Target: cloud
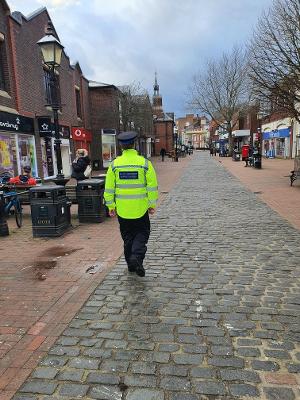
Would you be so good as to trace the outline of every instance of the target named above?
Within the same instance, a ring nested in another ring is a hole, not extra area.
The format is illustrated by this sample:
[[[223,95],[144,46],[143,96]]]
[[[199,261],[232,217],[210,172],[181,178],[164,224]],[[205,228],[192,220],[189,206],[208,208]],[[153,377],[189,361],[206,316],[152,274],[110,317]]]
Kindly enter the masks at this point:
[[[263,8],[269,6],[273,0],[84,0],[26,0],[12,0],[17,9],[25,13],[30,13],[42,5],[47,6],[56,29],[67,53],[73,61],[79,61],[85,75],[90,79],[121,85],[138,80],[152,95],[154,76],[154,71],[158,70],[158,78],[165,108],[168,112],[173,110],[178,114],[184,112],[185,93],[193,75],[202,67],[208,58],[219,56],[222,52],[231,49],[234,44],[244,43],[249,36]]]

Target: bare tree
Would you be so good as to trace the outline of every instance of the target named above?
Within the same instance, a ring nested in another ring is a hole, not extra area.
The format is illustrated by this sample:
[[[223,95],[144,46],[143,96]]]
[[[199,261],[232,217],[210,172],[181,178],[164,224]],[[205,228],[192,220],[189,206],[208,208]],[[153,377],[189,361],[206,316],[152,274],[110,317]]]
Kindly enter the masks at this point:
[[[276,111],[284,112],[300,121],[300,110],[299,106],[300,102],[300,0],[275,0],[272,6],[268,11],[264,12],[257,25],[256,30],[249,44],[250,62],[250,77],[252,81],[254,90],[254,94],[258,101],[263,104],[262,108],[268,113]]]
[[[189,96],[189,107],[207,115],[220,126],[228,131],[229,153],[232,154],[232,132],[238,121],[240,113],[244,112],[249,102],[249,90],[246,51],[242,48],[236,47],[229,53],[225,53],[217,60],[212,59],[208,61],[204,70],[194,77]]]

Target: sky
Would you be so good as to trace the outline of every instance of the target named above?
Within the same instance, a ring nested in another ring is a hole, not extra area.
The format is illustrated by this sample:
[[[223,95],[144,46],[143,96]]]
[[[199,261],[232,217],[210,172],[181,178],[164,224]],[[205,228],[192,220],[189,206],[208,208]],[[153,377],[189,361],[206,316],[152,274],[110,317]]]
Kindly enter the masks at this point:
[[[139,81],[152,97],[155,70],[157,71],[161,94],[163,98],[163,107],[165,112],[175,112],[176,117],[184,116],[189,111],[186,107],[188,89],[193,77],[205,64],[207,59],[217,57],[224,51],[230,51],[233,46],[245,43],[249,38],[263,10],[271,6],[272,0],[25,0],[6,0],[12,11],[20,11],[26,16],[41,7],[46,6],[61,41],[72,63],[79,61],[84,74],[89,79],[116,85],[124,85]]]

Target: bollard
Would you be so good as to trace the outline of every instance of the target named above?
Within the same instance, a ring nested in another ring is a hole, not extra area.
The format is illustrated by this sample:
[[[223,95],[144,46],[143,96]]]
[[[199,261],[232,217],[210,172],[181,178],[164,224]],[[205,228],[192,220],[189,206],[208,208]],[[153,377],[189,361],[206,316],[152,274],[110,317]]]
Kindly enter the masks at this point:
[[[8,236],[9,234],[8,224],[7,223],[5,213],[5,205],[3,191],[0,191],[0,236]]]

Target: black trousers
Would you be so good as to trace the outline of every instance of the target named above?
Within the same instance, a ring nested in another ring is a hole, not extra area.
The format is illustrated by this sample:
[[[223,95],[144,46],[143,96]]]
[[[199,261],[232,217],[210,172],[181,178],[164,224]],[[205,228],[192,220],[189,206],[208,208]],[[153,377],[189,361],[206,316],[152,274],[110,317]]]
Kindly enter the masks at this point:
[[[118,217],[120,228],[121,235],[124,242],[124,254],[128,265],[131,255],[135,256],[142,264],[147,250],[147,244],[150,234],[150,222],[148,210],[143,217],[136,219],[126,219],[119,216]]]

